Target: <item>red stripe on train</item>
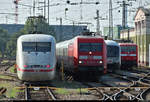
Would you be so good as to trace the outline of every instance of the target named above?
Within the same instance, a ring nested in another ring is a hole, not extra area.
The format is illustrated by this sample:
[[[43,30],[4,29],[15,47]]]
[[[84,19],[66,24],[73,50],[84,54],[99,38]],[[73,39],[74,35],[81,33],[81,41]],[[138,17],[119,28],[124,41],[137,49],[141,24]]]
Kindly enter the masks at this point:
[[[54,71],[54,68],[45,70],[43,69],[38,70],[28,69],[22,69],[17,66],[17,68],[19,71],[26,72],[47,72]]]

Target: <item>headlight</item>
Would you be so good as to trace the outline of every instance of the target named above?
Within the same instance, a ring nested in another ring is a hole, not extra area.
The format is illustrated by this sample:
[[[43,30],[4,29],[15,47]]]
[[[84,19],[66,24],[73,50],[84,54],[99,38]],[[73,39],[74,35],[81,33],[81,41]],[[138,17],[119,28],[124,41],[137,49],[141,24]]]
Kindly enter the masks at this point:
[[[80,65],[82,62],[83,61],[79,61]]]
[[[103,61],[99,61],[99,63],[103,63]]]

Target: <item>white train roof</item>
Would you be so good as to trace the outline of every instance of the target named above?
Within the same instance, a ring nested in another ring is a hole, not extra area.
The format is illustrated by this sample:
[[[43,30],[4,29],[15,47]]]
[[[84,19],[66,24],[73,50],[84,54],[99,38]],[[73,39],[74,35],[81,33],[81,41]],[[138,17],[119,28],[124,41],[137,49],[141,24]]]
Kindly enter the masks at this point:
[[[116,41],[110,40],[105,40],[106,44],[109,45],[119,46],[119,45]]]
[[[25,35],[21,35],[18,39],[18,41],[22,42],[23,41],[35,42],[38,41],[45,42],[49,41],[54,40],[54,37],[50,35],[42,34],[27,34]]]

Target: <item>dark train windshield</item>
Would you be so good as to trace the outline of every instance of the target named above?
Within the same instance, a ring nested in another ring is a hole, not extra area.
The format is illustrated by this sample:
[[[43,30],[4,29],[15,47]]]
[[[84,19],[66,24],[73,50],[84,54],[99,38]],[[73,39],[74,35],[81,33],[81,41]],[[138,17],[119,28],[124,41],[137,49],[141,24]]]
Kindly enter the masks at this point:
[[[108,44],[107,49],[107,57],[119,57],[119,47],[115,46],[109,46]]]
[[[136,46],[121,46],[121,52],[136,52]]]
[[[22,43],[23,49],[23,51],[26,52],[50,52],[51,50],[51,43],[49,42],[24,42]]]
[[[90,51],[95,52],[99,51],[98,52],[102,51],[102,44],[100,43],[79,43],[79,51],[82,52],[89,52]]]

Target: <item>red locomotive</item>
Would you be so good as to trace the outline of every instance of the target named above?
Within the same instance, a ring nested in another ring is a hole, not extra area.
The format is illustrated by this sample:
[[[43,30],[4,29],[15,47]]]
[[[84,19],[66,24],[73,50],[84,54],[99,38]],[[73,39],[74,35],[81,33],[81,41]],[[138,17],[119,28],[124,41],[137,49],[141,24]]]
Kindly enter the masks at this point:
[[[106,49],[106,45],[103,38],[94,36],[95,37],[89,36],[78,36],[74,38],[73,39],[62,42],[56,44],[56,49],[57,63],[58,67],[56,68],[59,68],[61,64],[61,61],[65,62],[64,63],[64,70],[75,73],[80,72],[91,72],[89,73],[97,72],[93,74],[96,75],[100,75],[100,72],[106,73],[107,71],[107,66],[106,57],[107,53]]]
[[[119,44],[121,48],[121,66],[124,67],[124,66],[129,67],[136,66],[137,68],[138,64],[138,54],[137,45],[133,43],[119,43]]]

